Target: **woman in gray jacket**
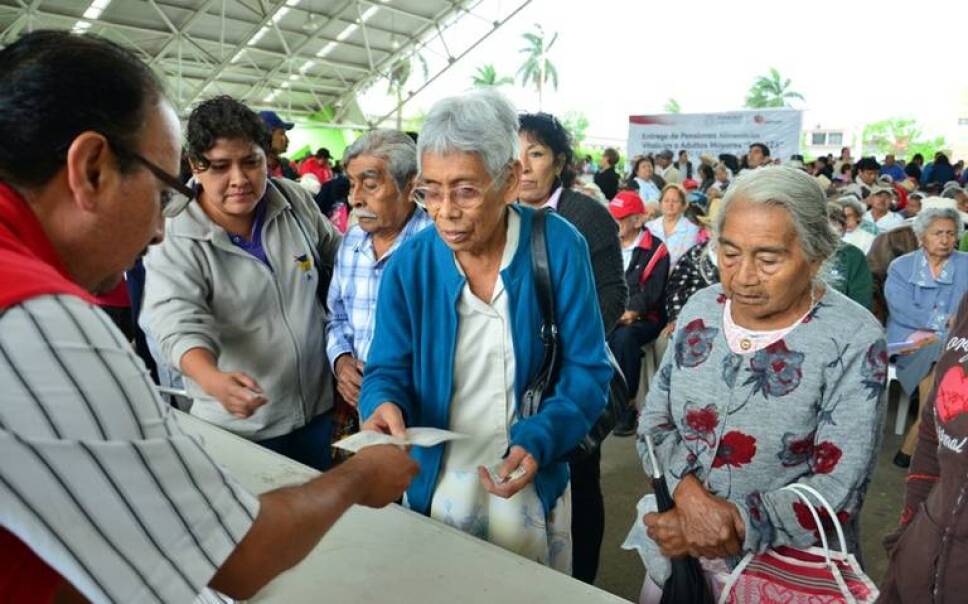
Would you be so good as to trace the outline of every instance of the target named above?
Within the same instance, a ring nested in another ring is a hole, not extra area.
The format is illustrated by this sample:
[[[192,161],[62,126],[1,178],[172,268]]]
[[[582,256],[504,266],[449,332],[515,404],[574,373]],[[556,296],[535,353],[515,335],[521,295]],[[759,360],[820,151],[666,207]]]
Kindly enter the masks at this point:
[[[271,135],[253,110],[225,95],[202,103],[191,114],[188,125],[188,150],[196,202],[185,198],[172,202],[185,209],[166,223],[166,239],[146,256],[145,300],[140,322],[160,347],[164,362],[183,371],[193,404],[190,413],[320,470],[328,466],[332,381],[324,351],[325,308],[316,292],[326,292],[340,238],[304,190],[289,181],[268,178],[266,159]]]

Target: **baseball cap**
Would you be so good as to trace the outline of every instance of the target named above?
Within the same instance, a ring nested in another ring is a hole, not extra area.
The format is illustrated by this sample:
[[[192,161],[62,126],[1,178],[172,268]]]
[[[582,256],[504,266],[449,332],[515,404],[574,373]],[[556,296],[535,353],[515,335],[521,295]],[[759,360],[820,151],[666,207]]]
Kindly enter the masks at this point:
[[[614,198],[609,203],[609,211],[615,220],[620,220],[632,215],[645,213],[645,208],[641,197],[633,191],[626,190],[618,192]]]
[[[290,130],[294,127],[294,123],[283,121],[276,112],[269,110],[264,111],[260,111],[258,115],[270,130],[281,128],[286,130]]]
[[[893,187],[894,186],[876,185],[871,188],[870,194],[875,195],[883,193],[886,193],[891,195],[895,195],[896,193]]]
[[[664,158],[669,159],[673,158],[673,152],[669,149],[665,149],[656,155],[656,157],[660,157]]]

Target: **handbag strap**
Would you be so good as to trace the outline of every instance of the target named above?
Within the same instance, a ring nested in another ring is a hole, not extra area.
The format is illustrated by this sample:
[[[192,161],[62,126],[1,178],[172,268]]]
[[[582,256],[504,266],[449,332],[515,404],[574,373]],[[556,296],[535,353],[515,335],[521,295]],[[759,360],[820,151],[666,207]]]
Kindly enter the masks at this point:
[[[735,585],[738,581],[740,577],[754,557],[754,552],[747,553],[729,575],[720,593],[718,604],[727,604],[730,595]]]
[[[809,485],[801,483],[793,483],[784,488],[797,493],[803,500],[809,504],[809,499],[804,495],[810,495],[826,510],[837,535],[839,541],[842,554],[846,557],[849,553],[847,548],[844,530],[833,508],[825,498],[813,487]],[[818,521],[817,525],[819,533],[824,534],[822,526]],[[809,507],[814,507],[811,503]]]
[[[546,207],[533,212],[531,240],[532,269],[537,299],[542,321],[539,335],[544,349],[542,362],[533,386],[522,399],[521,416],[527,418],[537,414],[544,392],[550,385],[557,362],[558,346],[558,328],[555,320],[554,297],[551,281],[545,231],[546,215],[552,211]]]

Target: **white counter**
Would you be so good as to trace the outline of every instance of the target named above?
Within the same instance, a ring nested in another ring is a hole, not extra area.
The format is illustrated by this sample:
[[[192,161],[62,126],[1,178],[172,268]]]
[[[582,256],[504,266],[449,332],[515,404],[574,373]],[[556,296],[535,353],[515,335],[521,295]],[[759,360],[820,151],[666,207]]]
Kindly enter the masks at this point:
[[[588,604],[626,602],[615,596],[396,505],[379,510],[356,506],[345,514],[303,562],[270,583],[252,602],[297,604],[315,602],[336,604],[365,603],[515,604],[520,603]],[[317,475],[316,471],[185,414],[178,412],[179,422],[186,431],[201,438],[206,449],[247,488],[256,493],[303,482]]]

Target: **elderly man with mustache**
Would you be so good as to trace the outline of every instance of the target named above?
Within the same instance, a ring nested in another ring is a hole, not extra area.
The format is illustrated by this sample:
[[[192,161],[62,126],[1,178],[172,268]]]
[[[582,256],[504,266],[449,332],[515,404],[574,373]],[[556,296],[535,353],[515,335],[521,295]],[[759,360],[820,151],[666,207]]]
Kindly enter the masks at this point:
[[[332,314],[326,330],[327,354],[336,377],[339,395],[353,408],[357,406],[364,366],[374,333],[376,300],[383,271],[390,257],[404,242],[432,223],[426,212],[414,202],[412,192],[417,169],[416,146],[412,139],[404,133],[393,130],[375,130],[360,138],[344,152],[344,166],[350,182],[350,202],[358,221],[347,233],[337,254],[334,276],[329,289],[328,304]]]

